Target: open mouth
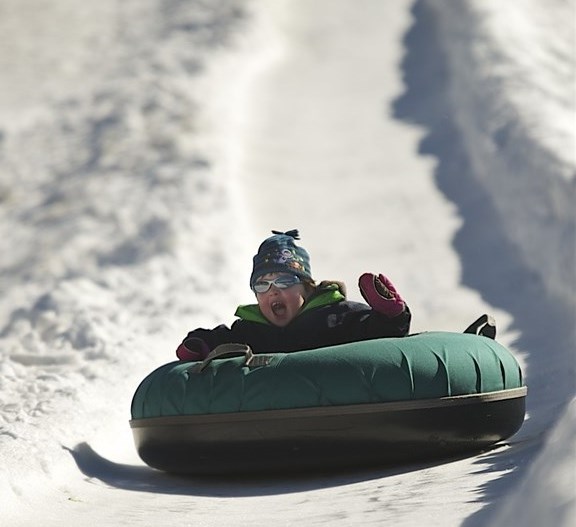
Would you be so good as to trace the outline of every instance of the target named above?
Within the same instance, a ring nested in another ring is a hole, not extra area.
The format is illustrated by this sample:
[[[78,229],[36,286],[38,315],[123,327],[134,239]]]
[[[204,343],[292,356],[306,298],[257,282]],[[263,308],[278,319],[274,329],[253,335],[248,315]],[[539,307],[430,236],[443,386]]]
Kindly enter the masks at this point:
[[[286,305],[282,302],[273,302],[271,305],[271,309],[275,316],[280,317],[284,316],[287,312],[287,310]]]

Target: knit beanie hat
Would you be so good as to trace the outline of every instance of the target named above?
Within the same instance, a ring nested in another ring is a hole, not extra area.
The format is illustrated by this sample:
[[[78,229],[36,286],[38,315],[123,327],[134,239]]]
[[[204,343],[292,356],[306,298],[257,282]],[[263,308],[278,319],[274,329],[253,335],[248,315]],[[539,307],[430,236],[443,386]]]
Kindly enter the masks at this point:
[[[269,273],[285,272],[297,275],[304,279],[312,280],[309,254],[304,248],[296,245],[294,241],[299,239],[299,233],[297,229],[293,229],[284,233],[279,231],[271,231],[274,235],[263,241],[259,248],[257,253],[253,258],[253,270],[250,279],[251,288],[258,278]]]

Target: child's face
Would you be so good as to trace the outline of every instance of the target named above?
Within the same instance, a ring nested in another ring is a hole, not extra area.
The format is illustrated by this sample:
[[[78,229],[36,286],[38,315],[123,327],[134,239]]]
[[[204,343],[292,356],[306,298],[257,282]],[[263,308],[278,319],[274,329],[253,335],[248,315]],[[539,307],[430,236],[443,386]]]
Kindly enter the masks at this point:
[[[290,323],[298,313],[305,301],[305,289],[304,284],[299,283],[285,289],[280,289],[273,285],[264,293],[256,293],[256,298],[261,311],[268,321],[277,326],[283,327]],[[258,278],[261,279],[272,280],[286,273],[270,273]]]

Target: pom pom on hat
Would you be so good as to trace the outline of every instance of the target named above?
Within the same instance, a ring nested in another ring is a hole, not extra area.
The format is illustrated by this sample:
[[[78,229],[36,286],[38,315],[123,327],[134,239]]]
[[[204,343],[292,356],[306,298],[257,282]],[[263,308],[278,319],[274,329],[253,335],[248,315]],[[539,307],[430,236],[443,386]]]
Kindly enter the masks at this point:
[[[283,272],[297,275],[303,279],[312,280],[309,254],[304,248],[296,245],[295,240],[300,240],[297,228],[286,232],[272,230],[273,235],[262,242],[257,253],[253,258],[253,270],[250,279],[250,286],[252,287],[256,280],[262,276],[271,273]]]

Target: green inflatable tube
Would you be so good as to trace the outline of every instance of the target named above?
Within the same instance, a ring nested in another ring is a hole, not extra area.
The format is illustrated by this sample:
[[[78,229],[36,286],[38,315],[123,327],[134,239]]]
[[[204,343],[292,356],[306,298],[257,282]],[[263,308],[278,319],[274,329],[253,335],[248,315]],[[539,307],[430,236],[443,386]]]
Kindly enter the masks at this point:
[[[133,398],[131,425],[138,453],[147,464],[165,471],[201,474],[319,469],[402,463],[447,457],[485,448],[512,435],[519,429],[524,419],[526,390],[518,363],[506,348],[491,338],[467,333],[427,332],[406,337],[370,340],[292,353],[253,354],[246,345],[229,345],[215,349],[203,363],[172,362],[158,368],[142,381]]]

